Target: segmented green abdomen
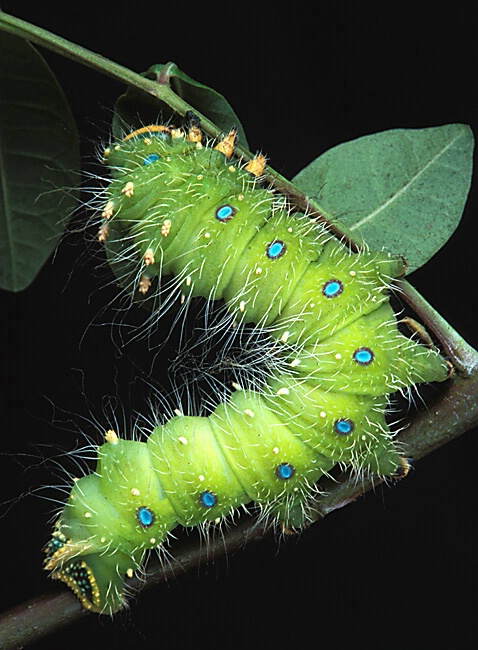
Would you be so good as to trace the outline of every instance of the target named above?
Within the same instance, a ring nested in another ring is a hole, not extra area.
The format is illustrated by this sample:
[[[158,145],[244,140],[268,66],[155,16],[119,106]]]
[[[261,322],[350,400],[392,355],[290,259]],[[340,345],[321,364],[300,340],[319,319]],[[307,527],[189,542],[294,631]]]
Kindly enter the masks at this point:
[[[53,571],[53,576],[65,581],[77,594],[88,609],[107,612],[114,611],[124,604],[124,575],[131,575],[141,564],[145,551],[160,545],[175,525],[193,526],[229,515],[241,505],[253,502],[265,504],[287,524],[300,524],[303,520],[302,508],[314,482],[335,463],[302,442],[270,409],[261,395],[247,391],[236,391],[229,403],[220,405],[210,417],[175,416],[165,425],[155,429],[146,443],[121,440],[111,431],[107,436],[107,442],[100,448],[96,473],[76,481],[48,548],[46,566]],[[292,507],[296,500],[301,505],[299,517]]]
[[[392,279],[404,273],[403,260],[379,252],[352,253],[325,230],[302,214],[291,212],[285,199],[262,187],[257,179],[264,167],[250,162],[244,169],[227,159],[229,143],[227,138],[214,149],[167,127],[158,125],[141,129],[105,152],[112,174],[100,237],[106,244],[111,263],[128,262],[141,292],[148,293],[153,276],[173,275],[184,296],[200,296],[212,300],[223,299],[234,320],[264,326],[277,343],[282,360],[257,393],[237,386],[229,401],[219,405],[209,417],[178,416],[153,431],[147,442],[121,440],[111,431],[99,451],[97,472],[76,482],[47,550],[46,567],[71,587],[89,610],[112,612],[124,605],[124,578],[140,567],[145,551],[160,545],[175,525],[193,526],[217,521],[252,501],[287,527],[299,527],[308,521],[309,500],[317,480],[339,462],[359,473],[372,471],[382,476],[400,476],[408,465],[400,456],[386,421],[389,394],[420,382],[445,380],[449,367],[436,350],[401,334],[387,294]]]
[[[107,158],[115,178],[110,188],[110,224],[131,241],[137,264],[142,265],[145,278],[173,273],[184,294],[214,299],[223,298],[236,320],[269,327],[271,335],[289,347],[283,353],[291,357],[296,375],[323,387],[360,394],[387,394],[417,382],[443,380],[447,375],[447,365],[436,352],[401,335],[396,326],[396,318],[389,307],[387,291],[393,278],[403,273],[404,263],[401,258],[375,252],[352,253],[325,230],[303,215],[289,212],[284,201],[260,186],[252,174],[229,162],[222,152],[162,132],[158,135],[147,130],[112,148]]]

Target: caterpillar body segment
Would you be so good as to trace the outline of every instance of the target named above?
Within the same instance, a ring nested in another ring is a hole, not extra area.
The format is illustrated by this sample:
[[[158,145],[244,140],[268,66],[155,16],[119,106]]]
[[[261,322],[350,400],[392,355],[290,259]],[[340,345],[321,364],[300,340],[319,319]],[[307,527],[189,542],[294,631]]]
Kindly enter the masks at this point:
[[[139,569],[147,551],[160,545],[177,525],[192,527],[208,521],[214,522],[230,515],[240,506],[253,502],[288,528],[297,528],[307,523],[307,505],[317,480],[338,462],[367,466],[382,474],[381,458],[386,474],[393,474],[402,463],[388,433],[383,413],[384,399],[369,398],[368,402],[339,398],[317,388],[311,397],[308,386],[300,386],[279,375],[264,389],[264,393],[236,390],[229,402],[220,404],[209,417],[175,416],[166,424],[154,429],[146,442],[126,440],[110,435],[99,450],[96,472],[76,481],[47,549],[46,569],[73,589],[87,609],[109,614],[124,606],[124,578]],[[316,413],[303,410],[308,400],[315,406]],[[287,425],[283,418],[286,412],[291,414]]]
[[[105,210],[107,222],[116,235],[104,243],[112,258],[118,250],[118,241],[125,241],[134,264],[143,270],[138,276],[146,293],[154,276],[175,275],[183,295],[225,300],[228,309],[238,322],[252,322],[269,329],[271,335],[297,352],[302,350],[310,362],[303,367],[317,379],[324,373],[324,383],[337,375],[337,364],[331,366],[327,353],[336,345],[335,355],[342,355],[341,349],[354,336],[356,347],[367,347],[376,332],[385,355],[382,359],[382,372],[377,372],[379,363],[375,356],[368,363],[363,354],[355,357],[355,370],[361,365],[361,376],[371,375],[376,390],[387,394],[413,383],[444,380],[448,373],[447,364],[433,348],[402,336],[396,326],[396,318],[389,305],[388,290],[393,279],[403,274],[406,264],[401,257],[373,251],[351,252],[323,228],[301,213],[292,213],[285,199],[262,187],[253,173],[230,161],[230,145],[234,142],[233,131],[215,148],[204,146],[196,137],[188,139],[188,132],[154,125],[140,129],[110,148],[105,156],[112,174]],[[394,360],[403,369],[391,372],[385,379],[385,364]],[[349,386],[350,392],[361,392],[356,382]]]
[[[316,482],[337,464],[349,467],[359,476],[372,471],[382,477],[400,477],[408,470],[386,421],[390,394],[418,383],[446,380],[449,366],[432,345],[402,335],[387,295],[392,281],[405,272],[402,258],[367,250],[354,253],[305,215],[292,212],[285,198],[260,185],[265,159],[260,156],[244,167],[233,160],[234,130],[214,147],[204,143],[195,121],[185,130],[156,125],[145,127],[112,144],[104,154],[112,176],[103,208],[100,235],[115,273],[126,267],[141,294],[150,295],[156,278],[172,275],[181,295],[224,301],[232,322],[254,323],[275,341],[281,358],[280,369],[273,369],[260,390],[243,390],[239,385],[228,401],[222,403],[207,417],[177,416],[153,430],[147,442],[125,440],[110,431],[98,453],[97,471],[76,481],[47,548],[46,569],[73,589],[88,610],[111,613],[125,605],[124,580],[141,567],[146,551],[159,547],[178,524],[187,527],[218,521],[250,502],[286,529],[299,528],[308,522],[310,497],[317,489]]]

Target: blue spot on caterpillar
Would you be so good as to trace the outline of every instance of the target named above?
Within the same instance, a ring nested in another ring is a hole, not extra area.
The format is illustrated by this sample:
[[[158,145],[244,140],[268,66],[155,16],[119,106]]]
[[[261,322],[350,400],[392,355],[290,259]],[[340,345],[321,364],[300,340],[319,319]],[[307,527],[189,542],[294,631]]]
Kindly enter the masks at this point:
[[[286,243],[277,240],[270,243],[267,248],[267,256],[271,259],[277,259],[281,257],[285,254],[286,250]]]
[[[338,296],[342,293],[343,289],[343,285],[340,281],[336,280],[328,280],[324,285],[322,291],[323,295],[327,298],[334,298]]]
[[[185,301],[196,296],[223,302],[235,325],[252,322],[272,338],[280,350],[281,362],[259,389],[245,389],[238,384],[229,400],[218,405],[208,417],[176,415],[165,424],[154,428],[146,442],[122,439],[110,430],[99,452],[96,472],[75,482],[46,551],[46,568],[73,590],[88,610],[112,613],[125,605],[124,578],[141,568],[146,552],[161,546],[170,531],[179,525],[190,527],[225,518],[241,506],[252,502],[267,516],[288,528],[301,528],[309,519],[308,503],[317,481],[339,462],[359,474],[373,472],[381,476],[401,476],[408,470],[385,420],[390,394],[417,383],[446,380],[449,368],[437,351],[401,334],[388,295],[389,284],[405,270],[403,260],[376,251],[351,252],[319,225],[292,211],[285,200],[259,184],[265,162],[261,155],[243,167],[230,161],[235,143],[234,130],[213,147],[204,144],[196,122],[184,131],[161,125],[145,126],[104,151],[111,172],[100,235],[111,259],[121,254],[134,268],[138,291],[146,295],[163,276],[173,275]]]
[[[352,432],[354,428],[354,424],[352,420],[346,418],[342,418],[335,421],[334,426],[335,431],[340,435],[347,435]]]
[[[151,154],[147,156],[146,156],[142,163],[145,165],[149,165],[159,160],[159,155],[157,154]]]
[[[220,207],[216,210],[216,218],[220,221],[224,222],[228,221],[234,217],[236,211],[235,208],[229,205],[225,205]]]
[[[218,501],[217,496],[213,493],[209,491],[205,491],[201,493],[200,498],[200,502],[203,506],[207,508],[211,508],[216,505],[217,501]]]
[[[294,475],[295,471],[294,467],[291,464],[287,463],[282,463],[277,467],[276,471],[277,475],[280,479],[287,480],[291,479]]]
[[[140,524],[143,528],[148,528],[152,526],[154,522],[155,518],[154,512],[148,508],[143,506],[137,509],[137,517]]]
[[[353,358],[358,364],[363,365],[368,365],[372,362],[374,358],[374,354],[371,349],[365,347],[361,347],[356,350],[353,354]]]

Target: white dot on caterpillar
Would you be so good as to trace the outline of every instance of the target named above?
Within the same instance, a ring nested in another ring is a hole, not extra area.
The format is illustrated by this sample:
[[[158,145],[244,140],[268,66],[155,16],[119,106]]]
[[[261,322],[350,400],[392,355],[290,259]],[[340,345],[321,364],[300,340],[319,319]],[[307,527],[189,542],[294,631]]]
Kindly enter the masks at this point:
[[[296,367],[300,365],[300,359],[297,358],[290,362],[290,366],[292,367]]]
[[[167,219],[165,219],[161,227],[161,235],[166,238],[169,234],[171,229],[172,224],[171,220]]]
[[[134,496],[140,496],[140,490],[136,488],[132,488],[131,491],[131,495]]]
[[[239,194],[237,198],[238,198],[238,201],[243,201],[244,199],[244,194],[240,193],[242,194]]]
[[[134,183],[130,181],[126,183],[126,184],[122,190],[122,193],[127,197],[132,197],[134,194]]]
[[[147,276],[143,275],[142,275],[140,280],[138,289],[140,293],[144,294],[143,295],[147,293],[151,285],[151,281]]]
[[[342,355],[340,353],[336,353],[335,355],[335,359],[339,360],[342,359]]]
[[[155,260],[154,253],[152,249],[148,248],[143,256],[143,260],[146,265],[154,264]]]
[[[205,479],[204,475],[199,475],[198,478],[199,481],[202,482],[205,480]]]
[[[106,432],[104,437],[106,442],[112,444],[118,444],[119,439],[115,431],[111,429]]]
[[[279,453],[279,449],[278,447],[275,447],[272,449],[272,453],[276,455]]]
[[[325,411],[321,411],[319,414],[320,417],[322,418],[326,418],[327,416],[327,415]]]
[[[188,439],[184,436],[180,436],[179,435],[178,440],[181,444],[186,445],[188,444]]]
[[[281,337],[281,342],[286,343],[290,335],[290,333],[289,331],[285,331]]]
[[[203,175],[202,174],[198,174],[197,176],[197,180],[201,180],[203,179]]]
[[[263,268],[259,267],[255,270],[255,274],[258,275],[262,274],[262,269]]]
[[[107,159],[111,151],[109,147],[105,149],[103,153],[103,158],[104,160]]]
[[[255,416],[255,412],[250,409],[244,409],[244,414],[252,418],[256,417]]]
[[[149,138],[144,138],[143,140],[144,144],[148,146],[152,145],[152,140]]]
[[[349,273],[350,276],[355,277],[356,275],[356,271],[352,270]]]
[[[92,517],[92,513],[88,511],[86,513],[85,511],[84,517],[86,518],[90,518]]]
[[[114,202],[109,200],[106,204],[102,213],[102,217],[105,219],[109,220],[113,215],[114,209]]]
[[[133,578],[134,574],[134,570],[132,568],[128,568],[126,571],[126,574],[129,579]]]
[[[208,232],[207,231],[204,235],[204,238],[209,239],[211,236],[212,235]]]
[[[221,520],[219,516],[218,518],[217,518],[214,520],[215,524],[219,524]]]
[[[364,433],[361,437],[362,440],[365,441],[366,441],[367,437]]]
[[[229,165],[228,171],[232,173],[236,171],[236,167],[232,165],[230,167]]]
[[[293,227],[288,227],[287,230],[289,233],[293,233],[294,230]]]
[[[278,389],[276,394],[279,395],[289,395],[289,389],[286,387],[282,387]]]
[[[236,390],[238,391],[243,389],[242,388],[241,385],[236,382],[232,382],[232,387]]]
[[[109,235],[110,229],[108,225],[109,224],[103,224],[99,229],[98,231],[97,238],[100,243],[106,241]]]
[[[107,543],[106,542],[106,538],[105,537],[101,537],[100,539],[100,543],[103,544]]]
[[[246,311],[245,310],[245,302],[246,301],[242,300],[239,305],[239,310],[242,312]]]
[[[190,276],[189,275],[186,279],[186,286],[188,286],[188,288],[191,284],[192,280]]]
[[[151,545],[154,546],[155,546],[157,542],[156,538],[152,537],[151,539],[150,537],[150,541],[149,539]]]
[[[183,412],[182,411],[178,409],[174,409],[174,414],[179,417],[182,417],[183,416]]]
[[[180,299],[180,304],[182,305],[184,304],[186,299],[186,295],[183,293],[182,292]]]

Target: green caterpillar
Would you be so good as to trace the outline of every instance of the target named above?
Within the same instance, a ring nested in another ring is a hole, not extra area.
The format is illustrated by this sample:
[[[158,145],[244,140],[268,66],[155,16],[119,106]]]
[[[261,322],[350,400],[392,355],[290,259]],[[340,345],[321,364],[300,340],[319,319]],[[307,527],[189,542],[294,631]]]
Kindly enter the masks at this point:
[[[251,501],[285,529],[298,529],[309,521],[308,504],[318,479],[338,463],[361,473],[373,472],[385,478],[406,475],[408,464],[401,456],[385,419],[391,393],[417,383],[446,380],[449,366],[434,348],[402,335],[387,295],[392,280],[405,272],[404,260],[366,249],[354,254],[324,228],[304,215],[292,212],[286,200],[260,184],[265,161],[260,155],[244,167],[231,161],[235,142],[234,130],[214,147],[204,143],[198,123],[193,119],[184,131],[157,124],[139,129],[104,151],[111,173],[99,236],[114,264],[119,258],[135,268],[136,289],[142,294],[152,293],[154,279],[172,275],[184,300],[197,296],[224,302],[234,324],[253,323],[267,332],[280,349],[281,366],[271,372],[263,387],[252,390],[235,384],[232,396],[205,418],[178,414],[164,425],[154,428],[146,442],[121,439],[111,430],[98,453],[97,471],[76,481],[46,550],[46,568],[72,588],[87,609],[111,614],[125,605],[125,579],[141,568],[146,552],[160,546],[175,526],[195,526],[220,520]]]

